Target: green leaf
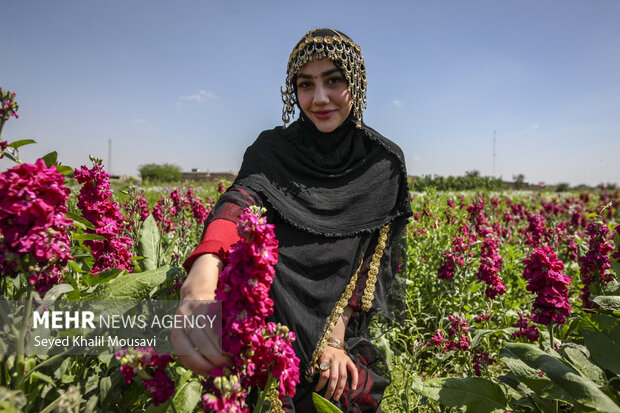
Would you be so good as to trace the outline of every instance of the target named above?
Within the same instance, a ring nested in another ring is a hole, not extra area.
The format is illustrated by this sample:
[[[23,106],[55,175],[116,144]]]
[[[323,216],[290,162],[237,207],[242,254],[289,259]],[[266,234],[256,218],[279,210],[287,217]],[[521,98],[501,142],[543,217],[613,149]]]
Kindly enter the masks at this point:
[[[175,408],[178,413],[192,413],[200,401],[202,394],[202,387],[199,381],[189,381],[180,386],[180,387],[176,392],[172,400]],[[171,406],[166,412],[172,413],[173,411]]]
[[[580,375],[578,372],[564,364],[563,362],[547,354],[534,345],[522,343],[507,343],[506,348],[512,352],[529,366],[535,369],[543,371],[551,380],[565,391],[573,396],[575,403],[587,408],[602,412],[607,412],[620,413],[620,407],[596,386],[596,384],[589,379]]]
[[[313,402],[316,409],[318,413],[342,413],[342,411],[332,403],[317,393],[313,391],[312,398]]]
[[[43,156],[42,158],[48,168],[56,164],[58,155],[56,151],[53,151]]]
[[[29,145],[27,144],[32,144],[36,143],[36,141],[32,139],[26,139],[22,140],[14,141],[7,146],[16,149],[22,146]]]
[[[32,377],[46,382],[47,383],[53,385],[51,386],[56,386],[56,382],[53,379],[53,378],[39,371],[33,371],[30,376],[32,381]]]
[[[571,343],[567,343],[562,350],[565,353],[566,357],[577,370],[583,375],[591,380],[599,386],[602,387],[607,385],[607,381],[604,372],[589,359],[589,351],[585,347],[577,345]]]
[[[49,290],[46,293],[43,300],[48,305],[52,303],[58,299],[62,294],[71,292],[75,289],[69,284],[58,284],[53,287]]]
[[[99,383],[99,389],[100,397],[102,401],[105,401],[112,387],[112,382],[110,377],[106,376],[101,379]]]
[[[616,343],[604,332],[586,332],[584,335],[584,342],[591,354],[592,359],[594,359],[598,365],[617,374],[620,374],[620,359],[618,356],[620,353],[620,346]]]
[[[620,311],[620,296],[596,296],[591,300],[596,303],[602,308],[606,310],[613,311]]]
[[[68,264],[72,269],[78,273],[82,273],[86,272],[74,261],[69,259]]]
[[[136,273],[125,273],[106,283],[100,284],[96,290],[92,293],[83,295],[81,299],[86,300],[139,300],[148,298],[151,291],[166,280],[166,274],[170,269],[168,265],[152,270]]]
[[[66,176],[74,172],[74,170],[72,167],[65,165],[55,165],[55,166],[59,173],[63,175],[64,176]]]
[[[152,215],[149,215],[143,223],[138,239],[138,255],[139,255],[145,258],[138,263],[143,270],[152,270],[156,268],[159,259],[158,254],[160,243],[160,236],[156,221]]]
[[[477,377],[468,377],[466,378],[438,378],[425,381],[421,394],[446,406],[453,407],[467,407],[467,412],[504,412],[508,406],[508,402],[502,388],[497,384],[489,380]]]
[[[119,269],[108,269],[96,274],[88,274],[81,279],[90,286],[99,284],[106,283],[120,275],[124,271]]]
[[[98,397],[98,395],[94,394],[96,395],[91,396],[87,402],[84,408],[84,413],[89,413],[94,412],[97,405]]]
[[[570,395],[561,388],[553,383],[546,375],[540,376],[540,371],[531,367],[521,360],[511,351],[506,348],[502,348],[499,355],[500,360],[505,363],[514,375],[525,385],[533,391],[538,396],[545,399],[560,400],[572,403],[573,399]]]
[[[72,238],[77,241],[100,240],[106,240],[105,236],[94,234],[74,234]]]
[[[14,162],[18,163],[17,158],[11,154],[7,152],[4,152],[4,157],[8,158],[9,159]]]
[[[74,225],[83,229],[88,229],[95,230],[95,228],[93,224],[89,221],[82,217],[81,215],[70,212],[66,212],[66,216],[74,221]]]

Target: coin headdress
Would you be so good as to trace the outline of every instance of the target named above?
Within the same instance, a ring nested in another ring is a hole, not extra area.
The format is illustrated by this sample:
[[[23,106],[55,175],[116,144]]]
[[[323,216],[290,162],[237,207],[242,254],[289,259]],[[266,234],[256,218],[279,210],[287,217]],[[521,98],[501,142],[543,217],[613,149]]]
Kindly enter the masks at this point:
[[[281,89],[282,99],[284,104],[282,118],[285,128],[295,114],[295,108],[298,104],[297,98],[296,79],[299,70],[310,61],[327,57],[341,70],[348,84],[348,88],[353,104],[352,110],[357,128],[361,128],[363,111],[366,107],[366,74],[364,61],[361,48],[346,35],[339,31],[327,28],[313,29],[306,33],[297,44],[290,55],[287,67],[287,75],[284,89]]]

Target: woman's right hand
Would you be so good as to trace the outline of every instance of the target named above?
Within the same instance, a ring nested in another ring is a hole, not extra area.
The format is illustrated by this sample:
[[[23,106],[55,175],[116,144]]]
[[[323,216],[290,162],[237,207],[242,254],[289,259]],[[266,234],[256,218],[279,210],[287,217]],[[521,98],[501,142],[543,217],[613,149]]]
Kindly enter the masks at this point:
[[[213,368],[231,362],[231,358],[222,354],[221,345],[221,332],[210,328],[173,328],[172,333],[173,347],[178,360],[187,368],[203,376],[208,376]],[[198,315],[213,314],[209,309],[209,303],[214,300],[218,277],[223,265],[220,258],[212,254],[206,254],[199,257],[193,264],[189,274],[181,289],[181,302],[175,314],[194,318]]]

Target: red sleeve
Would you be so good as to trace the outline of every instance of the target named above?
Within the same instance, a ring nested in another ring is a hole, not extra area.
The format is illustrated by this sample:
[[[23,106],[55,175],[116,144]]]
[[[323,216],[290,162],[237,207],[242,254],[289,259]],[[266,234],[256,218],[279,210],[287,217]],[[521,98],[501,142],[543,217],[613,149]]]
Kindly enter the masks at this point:
[[[227,253],[231,246],[240,239],[237,231],[237,227],[235,223],[226,219],[214,219],[207,227],[202,240],[186,260],[184,261],[183,266],[188,273],[194,261],[200,256],[204,254],[209,253],[217,255],[226,263]]]

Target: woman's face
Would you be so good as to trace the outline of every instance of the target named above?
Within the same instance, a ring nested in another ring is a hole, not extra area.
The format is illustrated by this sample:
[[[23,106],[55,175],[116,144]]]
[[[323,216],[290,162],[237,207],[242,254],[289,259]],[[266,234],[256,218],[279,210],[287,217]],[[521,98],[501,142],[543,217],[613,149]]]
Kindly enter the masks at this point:
[[[351,110],[353,104],[346,79],[332,61],[327,58],[310,61],[299,70],[296,81],[297,91],[297,96],[300,107],[305,114],[314,124],[318,130],[325,133],[332,132],[346,120]]]

